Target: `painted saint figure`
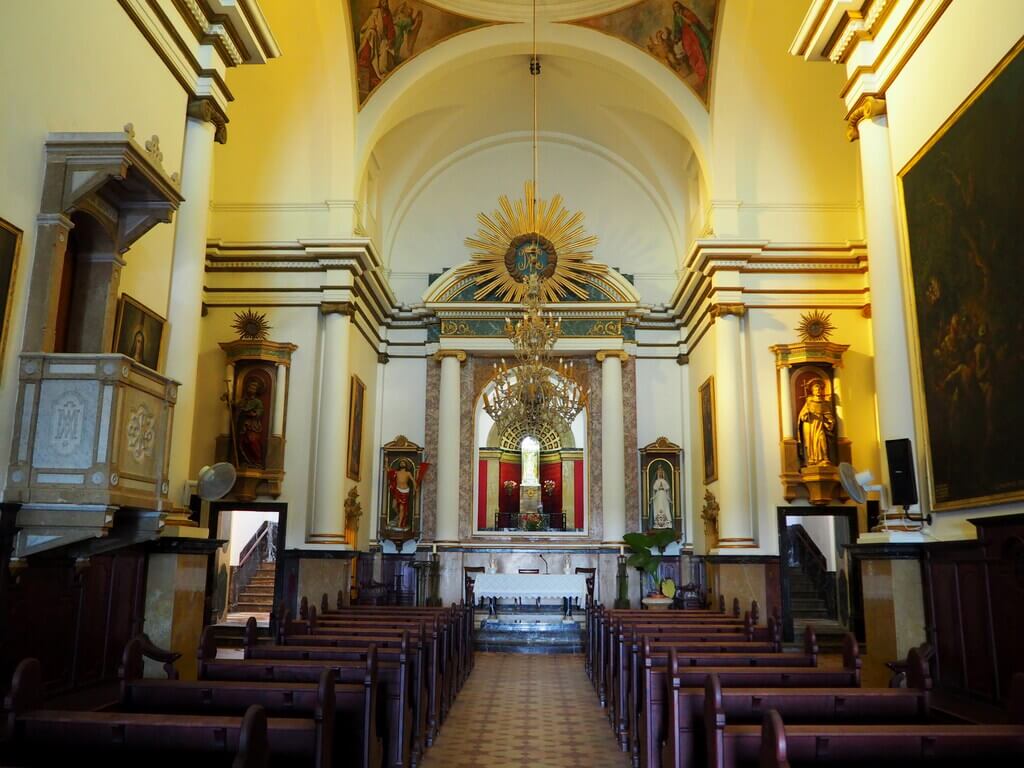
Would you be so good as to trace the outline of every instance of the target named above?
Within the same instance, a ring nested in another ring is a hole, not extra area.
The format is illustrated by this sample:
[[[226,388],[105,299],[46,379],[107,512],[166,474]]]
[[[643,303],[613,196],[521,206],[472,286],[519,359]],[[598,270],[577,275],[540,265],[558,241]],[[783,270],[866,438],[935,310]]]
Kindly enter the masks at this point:
[[[809,385],[811,392],[807,397],[798,417],[801,443],[803,447],[805,466],[827,465],[831,463],[829,446],[836,427],[836,419],[830,397],[824,395],[825,383],[819,378],[815,378]]]
[[[137,362],[144,363],[145,359],[145,335],[141,323],[134,334],[131,349],[130,357]]]
[[[360,91],[365,94],[373,90],[394,66],[394,45],[397,33],[389,2],[389,0],[380,0],[377,7],[371,11],[361,28],[359,42],[357,49],[357,63]]]
[[[388,469],[388,485],[390,492],[388,516],[389,527],[394,530],[405,531],[410,529],[412,515],[417,499],[418,488],[429,464],[423,463],[419,466],[419,471],[415,473],[415,466],[410,459],[399,459],[393,469]]]
[[[263,431],[264,404],[262,398],[264,387],[263,382],[256,376],[250,376],[245,379],[242,398],[236,402],[236,435],[239,464],[263,468],[265,460],[265,451]]]
[[[700,87],[706,80],[710,63],[711,34],[700,19],[691,9],[684,7],[681,2],[673,2],[673,41],[677,57],[688,61]]]
[[[660,465],[656,471],[656,477],[651,486],[651,503],[653,527],[657,529],[667,529],[673,527],[671,487],[665,476],[665,469]]]

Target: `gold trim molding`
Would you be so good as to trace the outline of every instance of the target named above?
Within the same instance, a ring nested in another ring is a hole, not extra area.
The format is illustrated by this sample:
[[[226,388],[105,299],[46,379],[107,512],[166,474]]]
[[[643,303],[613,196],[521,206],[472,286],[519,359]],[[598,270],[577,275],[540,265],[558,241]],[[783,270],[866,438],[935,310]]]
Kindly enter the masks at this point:
[[[460,363],[464,363],[467,359],[467,355],[465,351],[459,350],[439,350],[434,354],[434,359],[439,362],[446,358],[456,358]]]
[[[324,303],[320,304],[320,311],[322,315],[338,314],[352,318],[356,313],[356,308],[354,303],[350,302],[333,302],[331,303]]]
[[[720,303],[711,305],[709,311],[710,316],[713,320],[725,316],[732,316],[741,317],[745,315],[746,311],[746,306],[741,303]]]
[[[847,134],[848,140],[852,142],[859,139],[859,124],[862,120],[877,117],[886,114],[886,103],[884,99],[871,95],[866,95],[850,113],[847,119],[848,123]]]
[[[604,362],[604,360],[613,357],[617,357],[623,364],[629,360],[629,354],[623,350],[601,350],[596,353],[596,358],[598,362]]]

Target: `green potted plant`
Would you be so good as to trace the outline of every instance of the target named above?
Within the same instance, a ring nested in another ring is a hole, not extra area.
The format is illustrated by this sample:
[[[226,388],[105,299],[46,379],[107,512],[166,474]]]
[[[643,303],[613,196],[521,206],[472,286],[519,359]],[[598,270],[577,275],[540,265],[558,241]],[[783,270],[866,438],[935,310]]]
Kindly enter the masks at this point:
[[[662,551],[677,539],[675,532],[670,529],[660,529],[645,533],[637,532],[626,534],[623,539],[632,552],[626,564],[640,570],[646,575],[651,588],[647,595],[641,601],[648,607],[654,609],[664,609],[670,607],[676,592],[676,586],[673,579],[660,579],[660,567],[663,557]]]

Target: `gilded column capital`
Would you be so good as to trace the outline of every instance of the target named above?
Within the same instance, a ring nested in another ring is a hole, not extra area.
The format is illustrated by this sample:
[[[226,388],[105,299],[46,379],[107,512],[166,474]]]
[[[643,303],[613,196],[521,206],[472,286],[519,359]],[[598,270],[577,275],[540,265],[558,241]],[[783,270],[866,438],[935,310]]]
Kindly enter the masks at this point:
[[[863,120],[886,114],[886,100],[867,94],[850,113],[847,118],[848,125],[847,132],[847,139],[852,142],[859,139],[859,123]]]
[[[444,349],[446,350],[440,350],[434,354],[434,359],[439,362],[445,358],[455,358],[461,363],[465,362],[467,358],[466,351],[458,350]]]
[[[601,350],[596,353],[596,358],[598,362],[604,362],[606,359],[614,357],[619,359],[623,364],[629,360],[629,354],[623,350]]]
[[[320,311],[322,315],[337,314],[343,315],[350,318],[355,315],[356,310],[354,302],[330,302],[320,304]]]
[[[215,141],[222,144],[226,144],[227,138],[227,125],[228,119],[226,115],[214,101],[208,97],[191,98],[188,103],[186,113],[189,118],[212,123],[215,127]]]
[[[709,311],[712,319],[716,319],[720,317],[731,316],[742,317],[746,312],[746,308],[744,304],[740,303],[718,303],[711,305]]]

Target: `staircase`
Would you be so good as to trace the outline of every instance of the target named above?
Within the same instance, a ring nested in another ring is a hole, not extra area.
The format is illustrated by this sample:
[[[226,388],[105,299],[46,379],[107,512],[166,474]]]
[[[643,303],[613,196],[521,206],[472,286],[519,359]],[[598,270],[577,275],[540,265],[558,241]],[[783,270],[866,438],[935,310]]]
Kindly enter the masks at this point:
[[[842,639],[847,631],[836,618],[836,593],[835,574],[827,570],[826,559],[801,525],[789,526],[789,542],[790,552],[787,558],[786,573],[789,585],[789,607],[794,629],[793,641],[796,648],[801,647],[806,626],[813,626],[821,653],[840,653],[842,649]]]
[[[271,613],[273,605],[276,562],[265,562],[260,564],[246,584],[240,586],[237,602],[232,608],[232,613]]]

